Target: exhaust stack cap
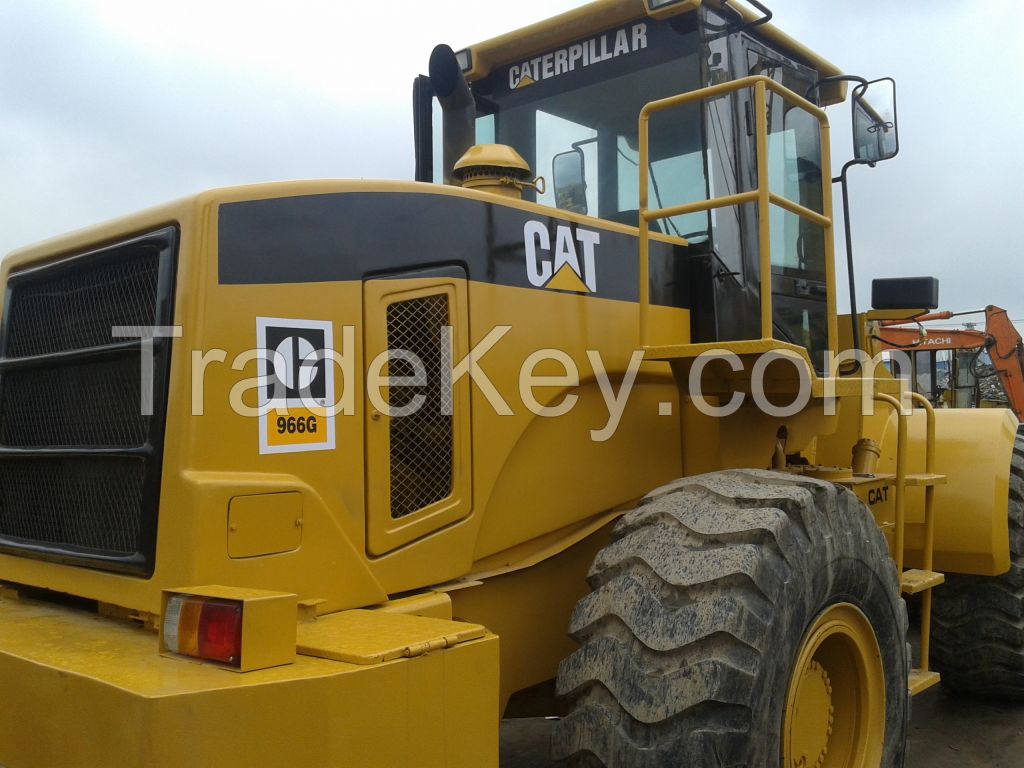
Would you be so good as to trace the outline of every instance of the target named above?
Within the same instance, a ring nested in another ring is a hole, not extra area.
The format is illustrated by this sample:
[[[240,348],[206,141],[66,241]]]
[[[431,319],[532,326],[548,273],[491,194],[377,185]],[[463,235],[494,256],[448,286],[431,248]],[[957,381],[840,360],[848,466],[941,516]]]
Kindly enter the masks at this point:
[[[455,164],[452,175],[465,188],[471,188],[521,200],[523,187],[535,188],[543,195],[545,187],[543,178],[534,179],[529,165],[515,149],[506,145],[494,144],[474,145]]]

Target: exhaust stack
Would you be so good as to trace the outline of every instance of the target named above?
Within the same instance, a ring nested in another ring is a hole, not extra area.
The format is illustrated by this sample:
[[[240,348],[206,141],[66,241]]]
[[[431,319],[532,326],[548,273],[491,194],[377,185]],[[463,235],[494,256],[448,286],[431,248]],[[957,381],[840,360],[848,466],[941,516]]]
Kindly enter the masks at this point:
[[[429,75],[433,89],[443,110],[443,171],[445,184],[458,186],[460,182],[453,177],[453,169],[458,160],[475,144],[476,134],[475,126],[476,112],[474,100],[453,49],[443,44],[434,48],[429,60]]]

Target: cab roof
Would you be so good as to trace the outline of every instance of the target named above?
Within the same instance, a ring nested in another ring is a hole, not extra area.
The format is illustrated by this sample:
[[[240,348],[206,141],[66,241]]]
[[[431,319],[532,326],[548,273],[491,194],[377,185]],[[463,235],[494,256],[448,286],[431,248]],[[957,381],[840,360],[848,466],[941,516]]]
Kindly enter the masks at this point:
[[[649,11],[645,0],[596,0],[576,9],[469,47],[471,59],[465,76],[471,81],[487,77],[496,66],[518,62],[562,45],[631,21],[646,18],[661,18],[698,11],[702,3],[720,10],[726,4],[719,0],[679,0],[655,11]],[[844,74],[842,70],[780,30],[770,22],[756,27],[756,34],[773,44],[782,53],[815,69],[821,78]],[[822,94],[824,103],[837,103],[845,97],[845,88],[836,88]],[[746,20],[752,21],[761,17],[740,4],[729,4],[728,8],[740,13]]]

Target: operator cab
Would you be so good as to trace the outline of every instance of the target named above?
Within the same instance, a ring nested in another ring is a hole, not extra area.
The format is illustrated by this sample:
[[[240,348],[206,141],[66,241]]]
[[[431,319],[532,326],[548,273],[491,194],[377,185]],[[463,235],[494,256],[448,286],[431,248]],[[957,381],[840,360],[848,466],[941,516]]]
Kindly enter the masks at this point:
[[[839,72],[770,27],[721,4],[681,2],[682,11],[666,18],[640,17],[570,39],[574,27],[565,23],[566,36],[543,51],[531,51],[529,41],[544,36],[524,29],[519,47],[502,38],[459,53],[475,105],[476,143],[513,146],[538,175],[547,177],[546,191],[524,190],[524,198],[547,206],[637,227],[639,202],[638,116],[647,103],[752,75],[764,75],[816,104],[836,91],[815,88],[816,81]],[[752,88],[655,114],[650,123],[649,205],[660,209],[757,189],[756,142]],[[688,243],[686,270],[694,342],[760,338],[757,206],[747,203],[653,221],[651,230]],[[774,337],[807,348],[816,362],[827,347],[825,232],[820,226],[774,206],[770,220]],[[769,189],[817,213],[824,213],[819,126],[816,117],[768,91]],[[428,77],[417,82],[417,179],[443,183],[442,108],[430,95]],[[638,3],[604,2],[610,11]]]

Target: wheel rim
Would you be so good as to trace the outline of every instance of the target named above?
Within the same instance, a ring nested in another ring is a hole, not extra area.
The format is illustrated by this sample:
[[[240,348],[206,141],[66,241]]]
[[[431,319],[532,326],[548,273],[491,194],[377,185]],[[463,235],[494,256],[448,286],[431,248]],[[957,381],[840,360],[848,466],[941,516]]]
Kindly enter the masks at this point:
[[[885,680],[878,642],[868,618],[855,605],[843,603],[829,607],[818,616],[805,636],[789,683],[783,727],[783,768],[878,768],[881,763],[885,730]]]

